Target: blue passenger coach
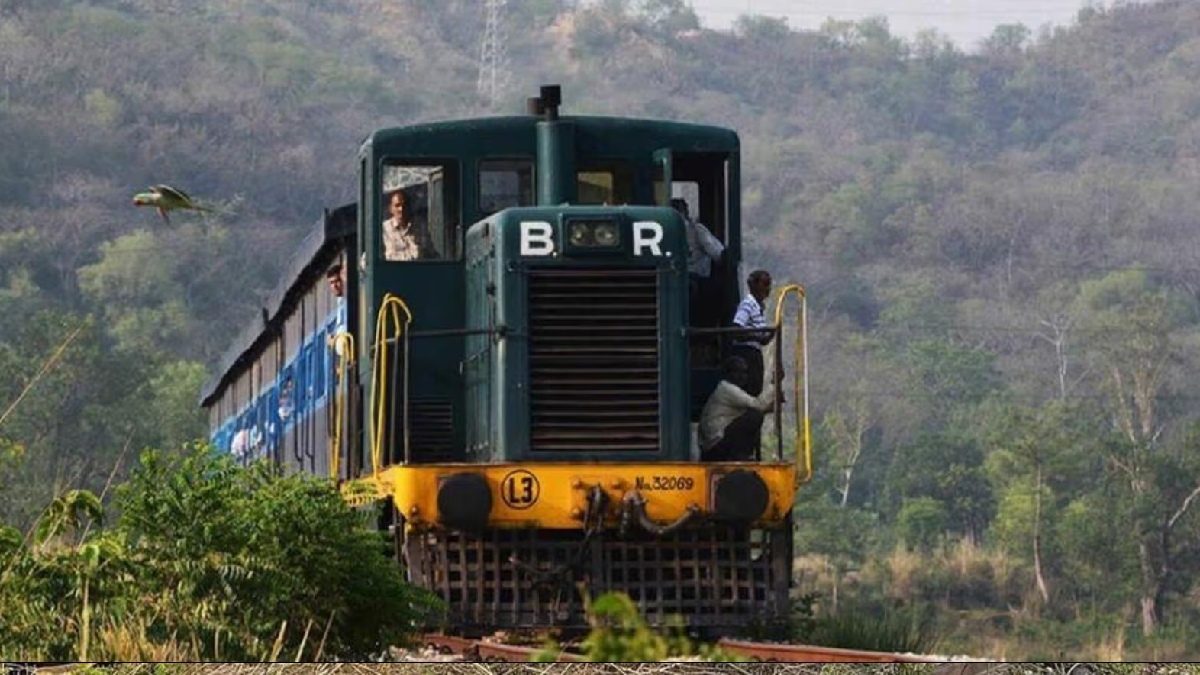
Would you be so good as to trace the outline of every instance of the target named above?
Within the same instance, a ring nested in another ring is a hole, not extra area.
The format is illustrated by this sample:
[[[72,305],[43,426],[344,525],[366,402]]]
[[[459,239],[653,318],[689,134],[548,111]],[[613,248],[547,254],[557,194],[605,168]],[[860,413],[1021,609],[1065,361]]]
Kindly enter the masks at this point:
[[[347,415],[339,415],[337,405],[356,395],[350,386],[338,391],[340,353],[349,354],[349,343],[337,345],[340,299],[333,294],[326,275],[335,264],[347,264],[346,250],[354,251],[356,204],[349,204],[325,213],[289,261],[282,277],[287,280],[274,290],[263,308],[262,324],[248,327],[218,364],[215,376],[203,388],[200,404],[208,410],[212,444],[245,462],[264,457],[281,466],[318,475],[332,475],[336,468],[339,479],[352,475],[356,468],[342,465],[326,451],[330,436],[357,433],[357,423]],[[353,297],[354,274],[346,274],[346,297]],[[344,310],[345,321],[353,320],[355,308],[347,305]]]

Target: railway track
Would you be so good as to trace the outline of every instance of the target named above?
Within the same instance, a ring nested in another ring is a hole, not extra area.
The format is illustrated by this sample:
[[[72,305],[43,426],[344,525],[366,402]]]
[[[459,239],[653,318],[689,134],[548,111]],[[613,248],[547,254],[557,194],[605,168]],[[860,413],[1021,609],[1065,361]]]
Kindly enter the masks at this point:
[[[949,663],[946,659],[917,655],[845,649],[805,645],[797,645],[722,639],[715,644],[725,652],[761,662],[850,663]],[[540,648],[510,644],[487,639],[476,640],[438,633],[424,635],[423,642],[426,646],[443,654],[456,654],[469,661],[498,662],[527,662],[544,650]],[[568,648],[558,654],[557,662],[583,662],[585,657],[581,654]]]
[[[489,639],[472,639],[438,633],[424,635],[422,641],[425,646],[446,655],[458,655],[469,661],[494,662],[529,662],[536,655],[545,650],[541,648],[510,644]],[[565,649],[557,657],[557,662],[580,662],[584,660],[582,655]]]
[[[768,662],[807,662],[820,663],[841,662],[864,663],[946,663],[945,659],[907,654],[865,651],[817,646],[754,642],[726,639],[722,639],[716,643],[719,648],[729,653],[747,657],[757,661]]]

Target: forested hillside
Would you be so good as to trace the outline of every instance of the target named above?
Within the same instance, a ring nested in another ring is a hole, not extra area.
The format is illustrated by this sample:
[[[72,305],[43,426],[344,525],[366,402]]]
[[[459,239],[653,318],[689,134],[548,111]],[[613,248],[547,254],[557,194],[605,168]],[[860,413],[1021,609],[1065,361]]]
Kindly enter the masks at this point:
[[[886,22],[828,23],[819,32],[795,31],[776,19],[745,16],[731,33],[702,30],[685,0],[509,0],[506,27],[511,78],[503,102],[487,106],[474,91],[483,19],[477,0],[209,0],[0,0],[0,515],[23,525],[56,489],[99,486],[143,446],[170,447],[205,433],[195,397],[217,355],[257,312],[282,265],[322,208],[352,200],[356,144],[374,127],[488,112],[515,112],[540,83],[561,82],[568,112],[637,114],[731,125],[742,133],[751,266],[806,285],[812,305],[812,374],[820,476],[797,510],[808,583],[830,604],[938,609],[938,615],[980,620],[998,635],[1102,652],[1134,642],[1139,654],[1179,659],[1200,651],[1185,629],[1200,612],[1200,382],[1200,196],[1200,3],[1174,2],[1085,10],[1072,27],[1041,35],[1007,25],[970,54],[932,32],[911,42],[890,35]],[[175,215],[169,227],[151,210],[132,207],[132,194],[159,181],[174,184],[220,210],[215,216]]]

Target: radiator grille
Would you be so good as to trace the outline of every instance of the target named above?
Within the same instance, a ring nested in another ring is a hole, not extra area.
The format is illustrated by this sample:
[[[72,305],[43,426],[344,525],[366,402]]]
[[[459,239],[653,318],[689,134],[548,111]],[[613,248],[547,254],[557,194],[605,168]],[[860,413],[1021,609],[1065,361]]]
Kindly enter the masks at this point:
[[[653,451],[659,450],[659,317],[657,276],[654,270],[594,269],[534,270],[529,276],[530,390],[532,423],[531,448],[533,452]]]

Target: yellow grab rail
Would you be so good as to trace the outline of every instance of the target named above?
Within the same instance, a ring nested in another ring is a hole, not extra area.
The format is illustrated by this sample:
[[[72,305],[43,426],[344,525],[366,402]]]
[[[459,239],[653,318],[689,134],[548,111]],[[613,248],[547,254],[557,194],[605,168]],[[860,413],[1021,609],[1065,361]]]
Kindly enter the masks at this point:
[[[405,328],[412,323],[413,315],[403,300],[394,294],[389,293],[384,296],[378,312],[373,353],[374,366],[371,386],[373,411],[372,421],[371,456],[373,477],[378,483],[380,470],[383,460],[383,441],[382,436],[387,410],[386,402],[388,393],[386,380],[388,355],[387,344],[389,339],[398,340],[404,333]],[[403,395],[407,406],[408,392],[404,390]],[[407,422],[404,443],[407,449]],[[393,329],[390,339],[388,332],[389,325]],[[404,314],[404,320],[401,324],[401,310]],[[407,375],[404,383],[407,388]]]
[[[350,383],[350,376],[354,362],[354,338],[349,332],[342,330],[333,335],[330,341],[330,347],[338,358],[337,367],[336,389],[332,392],[333,416],[333,432],[329,452],[330,477],[335,481],[339,481],[343,426],[345,422],[345,409]]]
[[[774,369],[778,372],[782,367],[782,342],[783,326],[782,321],[784,301],[790,295],[794,294],[799,303],[799,318],[794,353],[793,403],[795,416],[797,421],[796,458],[798,468],[803,463],[803,473],[797,473],[797,483],[807,483],[812,477],[811,424],[809,414],[808,357],[807,348],[807,311],[806,294],[802,285],[790,283],[779,290],[774,316],[776,332],[775,344],[776,354]],[[776,409],[777,428],[781,428],[781,411]],[[776,372],[769,375],[775,377]]]

